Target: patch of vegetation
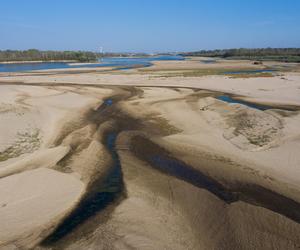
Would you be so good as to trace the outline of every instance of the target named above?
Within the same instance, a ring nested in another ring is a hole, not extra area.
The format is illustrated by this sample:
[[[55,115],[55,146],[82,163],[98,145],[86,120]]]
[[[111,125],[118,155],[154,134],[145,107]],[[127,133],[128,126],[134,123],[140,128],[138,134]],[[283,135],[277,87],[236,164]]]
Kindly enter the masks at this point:
[[[0,103],[0,113],[3,113],[1,114],[12,112],[19,116],[23,115],[25,110],[28,108],[22,106],[18,106],[8,103]]]
[[[294,62],[300,62],[300,48],[260,48],[256,49],[242,48],[236,49],[226,49],[208,50],[204,50],[192,52],[182,53],[181,56],[192,56],[213,57],[217,57],[231,59],[242,59],[260,61],[271,61]]]
[[[265,145],[269,143],[271,140],[272,139],[271,136],[263,134],[261,135],[254,136],[250,137],[247,137],[247,138],[250,143],[260,147]]]
[[[172,70],[156,71],[152,71],[156,73],[157,73],[157,77],[198,77],[212,75],[225,75],[231,78],[243,78],[264,77],[273,77],[273,74],[270,72],[255,72],[256,70],[255,69],[245,68],[230,69],[218,68],[214,68],[210,69],[205,69],[183,70]],[[235,74],[236,73],[229,74],[234,71],[239,72],[241,73]]]
[[[99,56],[98,54],[92,52],[84,51],[42,51],[34,49],[30,49],[28,50],[6,50],[0,51],[0,62],[11,61],[65,61],[65,60],[84,62],[96,61]]]
[[[38,128],[30,132],[21,133],[18,133],[17,138],[17,139],[14,144],[9,147],[0,153],[0,161],[5,161],[11,158],[14,158],[19,156],[25,153],[31,153],[38,149],[40,147],[41,141],[41,140]]]
[[[233,134],[235,136],[241,135],[247,138],[248,142],[256,146],[260,147],[266,145],[271,142],[275,138],[280,135],[280,130],[282,127],[280,121],[272,116],[267,116],[263,114],[257,113],[253,113],[241,110],[236,113],[228,120],[230,125],[234,127]]]
[[[256,74],[252,73],[248,74],[247,73],[243,74],[228,74],[230,78],[248,78],[263,77],[273,77],[274,75],[272,73],[268,72],[262,72],[260,73],[254,73]]]

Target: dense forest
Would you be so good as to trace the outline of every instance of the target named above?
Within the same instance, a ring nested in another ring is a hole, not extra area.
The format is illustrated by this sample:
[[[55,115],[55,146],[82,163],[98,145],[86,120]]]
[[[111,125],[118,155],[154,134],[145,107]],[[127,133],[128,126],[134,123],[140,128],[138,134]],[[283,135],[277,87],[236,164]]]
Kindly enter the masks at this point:
[[[0,50],[0,62],[9,61],[60,61],[69,60],[83,62],[95,61],[96,60],[98,56],[96,53],[83,51],[42,51],[34,49],[31,49],[27,50]]]
[[[232,49],[210,50],[201,50],[201,51],[181,53],[181,55],[186,56],[195,56],[214,57],[218,57],[230,59],[239,59],[262,60],[272,60],[288,62],[300,62],[300,48],[267,48],[253,49],[242,48],[238,49]]]

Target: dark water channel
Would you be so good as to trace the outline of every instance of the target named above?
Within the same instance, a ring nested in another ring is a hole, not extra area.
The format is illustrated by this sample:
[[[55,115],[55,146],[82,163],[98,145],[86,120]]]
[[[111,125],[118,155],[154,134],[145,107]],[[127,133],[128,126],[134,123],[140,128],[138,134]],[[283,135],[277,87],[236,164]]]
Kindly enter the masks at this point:
[[[121,167],[118,155],[115,148],[115,145],[117,134],[112,132],[105,135],[105,145],[107,149],[110,153],[113,161],[113,164],[110,170],[105,179],[97,180],[92,184],[92,188],[87,194],[76,208],[58,227],[53,233],[44,240],[42,244],[49,245],[56,242],[65,236],[82,223],[93,216],[100,211],[106,208],[110,204],[116,200],[121,194],[123,190],[123,183]]]
[[[133,151],[137,157],[149,163],[153,167],[160,171],[185,181],[197,187],[205,189],[220,199],[227,203],[235,202],[240,200],[247,203],[258,206],[263,207],[285,216],[299,223],[300,223],[300,204],[293,200],[271,190],[255,184],[247,183],[239,183],[241,182],[222,184],[215,179],[203,173],[198,169],[196,169],[175,158],[168,152],[149,140],[140,136],[133,139],[132,143]]]
[[[228,95],[221,95],[216,98],[218,99],[228,103],[237,104],[242,104],[252,108],[264,111],[265,110],[269,109],[273,109],[274,107],[269,106],[260,104],[254,103],[249,102],[237,99],[235,99],[232,97]]]
[[[279,109],[289,111],[297,111],[299,108],[295,106],[291,105],[267,105],[258,103],[250,102],[238,99],[235,99],[233,96],[224,94],[225,95],[220,95],[216,97],[218,99],[228,103],[237,104],[242,104],[251,108],[252,108],[263,111],[271,109]]]

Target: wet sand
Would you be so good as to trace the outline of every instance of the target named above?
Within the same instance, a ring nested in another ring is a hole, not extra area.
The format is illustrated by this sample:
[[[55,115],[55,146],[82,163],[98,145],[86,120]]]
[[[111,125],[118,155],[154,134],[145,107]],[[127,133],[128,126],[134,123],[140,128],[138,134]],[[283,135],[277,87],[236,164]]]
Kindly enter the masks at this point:
[[[121,72],[77,72],[65,71],[58,73],[50,70],[45,76],[39,73],[13,74],[2,74],[0,78],[1,100],[0,118],[7,124],[1,130],[0,184],[5,192],[0,196],[3,201],[8,193],[14,194],[0,208],[0,217],[10,218],[5,225],[10,230],[0,231],[0,249],[7,249],[162,249],[298,249],[300,245],[300,209],[299,162],[300,115],[299,106],[300,75],[296,72],[284,72],[285,77],[275,76],[271,78],[231,79],[225,76],[183,77],[154,77],[151,67],[145,73],[137,69]],[[152,69],[189,68],[199,62],[156,62]],[[221,95],[228,95],[243,101],[234,103],[217,98]],[[32,188],[38,186],[45,177],[48,182],[38,189],[41,193],[35,194]],[[241,62],[224,62],[229,67],[241,67]],[[18,179],[23,187],[11,184],[13,179]],[[243,62],[243,67],[248,67],[252,62]],[[38,215],[32,224],[32,213]],[[40,131],[30,135],[31,130]],[[18,121],[19,126],[12,126]]]

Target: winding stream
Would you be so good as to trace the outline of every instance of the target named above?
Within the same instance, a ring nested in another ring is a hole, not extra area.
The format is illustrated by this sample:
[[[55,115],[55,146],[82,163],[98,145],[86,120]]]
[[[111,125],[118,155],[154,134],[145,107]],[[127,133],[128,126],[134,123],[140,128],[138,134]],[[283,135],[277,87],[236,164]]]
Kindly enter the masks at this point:
[[[105,179],[96,180],[93,184],[93,189],[85,195],[83,199],[73,212],[61,223],[53,233],[44,240],[42,244],[49,245],[56,242],[65,236],[82,223],[88,219],[104,209],[110,204],[116,200],[122,194],[123,188],[123,183],[121,167],[118,155],[116,151],[115,145],[117,134],[114,132],[109,132],[105,137],[105,146],[110,153],[113,161],[111,168]]]

